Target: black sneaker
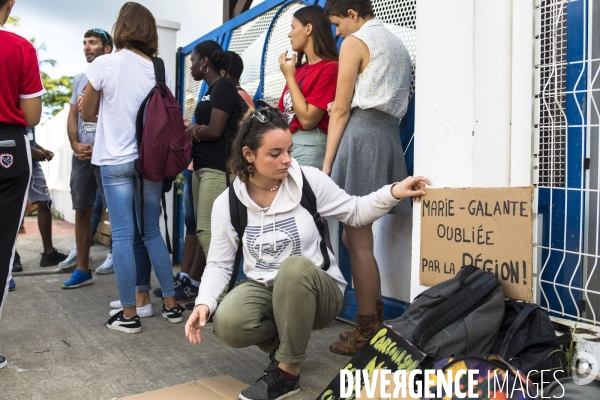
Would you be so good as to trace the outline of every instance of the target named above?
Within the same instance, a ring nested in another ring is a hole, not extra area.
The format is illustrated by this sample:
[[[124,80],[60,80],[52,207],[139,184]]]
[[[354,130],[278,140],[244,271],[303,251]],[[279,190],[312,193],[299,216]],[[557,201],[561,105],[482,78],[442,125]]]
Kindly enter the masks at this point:
[[[249,387],[242,391],[239,396],[239,400],[276,400],[288,398],[296,394],[300,391],[299,381],[300,377],[292,381],[288,381],[278,368],[274,371],[266,374]]]
[[[178,272],[177,275],[173,277],[174,281],[174,287],[176,291],[179,285],[181,285],[180,275]],[[153,290],[153,294],[157,297],[163,297],[161,288],[157,288]]]
[[[62,253],[53,248],[53,252],[49,254],[42,253],[42,257],[40,261],[40,267],[47,267],[57,265],[61,262],[65,260],[68,256]]]
[[[183,321],[183,312],[186,310],[181,305],[177,304],[177,306],[171,309],[167,309],[165,305],[163,303],[163,309],[162,316],[168,320],[168,322],[173,323],[178,323]]]
[[[276,360],[275,355],[276,350],[273,350],[269,355],[270,363],[265,370],[264,369],[265,374],[271,373],[277,370],[278,368],[279,362]]]
[[[5,357],[1,355],[0,356],[0,369],[6,366],[7,365],[7,361],[6,357]]]
[[[22,272],[23,270],[22,263],[21,265],[20,255],[15,250],[15,254],[13,262],[13,267],[12,272]]]
[[[140,319],[138,315],[136,315],[130,319],[124,317],[123,311],[120,311],[109,319],[105,325],[108,329],[119,331],[126,333],[137,333],[142,331]]]

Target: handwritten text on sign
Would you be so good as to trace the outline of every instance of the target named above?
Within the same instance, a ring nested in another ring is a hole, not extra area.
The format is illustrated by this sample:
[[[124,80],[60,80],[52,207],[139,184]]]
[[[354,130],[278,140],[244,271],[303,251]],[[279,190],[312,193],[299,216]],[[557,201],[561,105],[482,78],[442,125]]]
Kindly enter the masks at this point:
[[[522,300],[531,301],[532,297],[532,188],[455,188],[434,189],[430,188],[422,199],[421,210],[421,238],[420,283],[427,286],[432,286],[453,277],[463,265],[472,265],[492,273],[501,281],[506,297]]]

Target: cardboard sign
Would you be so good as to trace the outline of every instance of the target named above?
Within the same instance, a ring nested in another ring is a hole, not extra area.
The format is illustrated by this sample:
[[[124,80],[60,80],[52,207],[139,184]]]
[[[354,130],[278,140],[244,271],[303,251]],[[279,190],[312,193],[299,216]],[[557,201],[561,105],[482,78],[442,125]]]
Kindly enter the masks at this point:
[[[425,358],[425,354],[420,351],[406,340],[389,326],[382,325],[377,331],[369,342],[365,344],[362,348],[350,361],[343,369],[351,371],[354,373],[358,370],[367,370],[370,377],[375,370],[388,370],[393,371],[402,370],[406,370],[407,374],[411,371],[417,368],[421,361]],[[340,374],[338,374],[330,383],[324,391],[319,395],[318,400],[337,400],[341,399],[340,388]],[[344,399],[354,399],[353,395]],[[363,384],[361,386],[364,392]]]
[[[154,391],[121,398],[121,400],[170,400],[174,399],[181,400],[237,400],[240,392],[249,386],[229,376],[217,376],[219,377],[205,378],[192,382],[174,386]]]
[[[506,298],[528,301],[533,301],[532,238],[532,210],[533,188],[525,188],[461,188],[427,189],[427,195],[422,198],[421,211],[421,237],[420,284],[427,286],[431,286],[451,278],[465,265],[472,265],[492,273],[498,278],[502,285]]]

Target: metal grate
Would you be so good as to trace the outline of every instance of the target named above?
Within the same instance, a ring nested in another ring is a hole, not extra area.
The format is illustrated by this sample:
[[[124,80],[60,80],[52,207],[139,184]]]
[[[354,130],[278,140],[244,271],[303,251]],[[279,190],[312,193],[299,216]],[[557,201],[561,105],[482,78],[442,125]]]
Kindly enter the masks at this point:
[[[193,116],[198,98],[199,92],[201,87],[202,81],[195,81],[191,75],[190,70],[192,64],[191,59],[191,52],[184,57],[185,62],[184,71],[185,77],[184,81],[183,106],[183,110],[184,118],[191,120]]]
[[[541,17],[541,30],[539,39],[540,53],[540,84],[539,101],[540,105],[539,136],[539,149],[538,153],[539,163],[539,187],[565,187],[565,163],[566,129],[567,123],[564,110],[566,105],[566,42],[567,0],[543,0],[539,10]]]
[[[228,50],[235,52],[240,55],[244,62],[244,70],[240,80],[241,85],[253,98],[260,83],[260,68],[263,49],[268,28],[278,8],[276,7],[272,9],[235,29],[232,34]]]
[[[293,14],[299,9],[307,5],[303,3],[297,2],[288,5],[283,9],[276,19],[270,32],[264,56],[264,85],[263,98],[268,102],[276,105],[285,86],[285,79],[279,68],[278,57],[281,53],[287,50],[291,51],[290,41],[287,35],[290,31]]]
[[[233,51],[240,55],[244,62],[244,71],[241,77],[240,82],[241,86],[253,97],[260,83],[260,66],[265,38],[270,23],[276,12],[278,7],[274,8],[240,26],[233,30],[228,50]],[[184,56],[184,60],[185,64],[184,71],[185,76],[184,81],[183,113],[185,118],[192,119],[194,112],[202,85],[202,81],[195,81],[192,77],[190,72],[191,62],[191,53]]]
[[[600,44],[594,31],[600,24],[600,0],[541,0],[536,11],[540,22],[538,34],[539,64],[539,116],[539,174],[538,207],[543,222],[538,270],[541,304],[555,315],[584,323],[600,326],[600,111]]]
[[[372,0],[372,3],[376,18],[380,19],[389,30],[401,39],[409,53],[413,65],[410,95],[412,97],[415,87],[415,72],[416,48],[416,0]]]

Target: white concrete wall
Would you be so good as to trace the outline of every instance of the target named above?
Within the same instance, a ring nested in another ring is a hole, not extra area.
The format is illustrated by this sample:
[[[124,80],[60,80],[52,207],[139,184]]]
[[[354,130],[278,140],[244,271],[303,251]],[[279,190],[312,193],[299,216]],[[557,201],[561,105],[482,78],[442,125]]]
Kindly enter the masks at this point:
[[[53,151],[55,155],[52,161],[41,163],[53,201],[53,208],[62,214],[65,220],[71,223],[75,223],[75,213],[72,209],[72,205],[70,191],[70,181],[72,157],[73,152],[68,139],[67,130],[67,120],[70,106],[66,104],[64,109],[55,116],[36,128],[36,140],[40,145],[49,150]]]
[[[446,0],[447,1],[417,2],[418,29],[417,33],[416,82],[417,89],[415,131],[415,174],[429,177],[435,187],[501,187],[510,185],[512,62],[513,40],[532,40],[532,37],[512,38],[513,1]],[[414,211],[412,236],[413,250],[410,295],[411,300],[426,288],[419,284],[420,230],[420,208],[417,204]]]
[[[171,76],[173,90],[175,90],[177,83],[176,79],[177,75],[176,64],[177,44],[176,46],[177,32],[180,28],[180,23],[158,19],[157,22],[159,38],[159,56],[164,60],[165,65]],[[170,192],[166,193],[166,210],[168,217],[168,226],[170,238],[172,243],[174,236],[173,225],[177,215],[173,215],[173,188]],[[161,214],[160,223],[161,231],[166,241],[166,235],[164,219]]]

